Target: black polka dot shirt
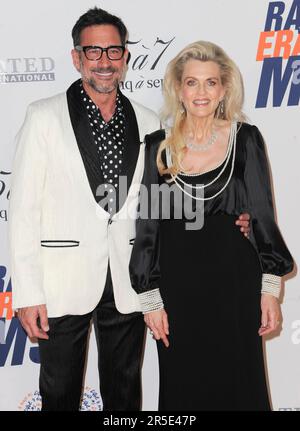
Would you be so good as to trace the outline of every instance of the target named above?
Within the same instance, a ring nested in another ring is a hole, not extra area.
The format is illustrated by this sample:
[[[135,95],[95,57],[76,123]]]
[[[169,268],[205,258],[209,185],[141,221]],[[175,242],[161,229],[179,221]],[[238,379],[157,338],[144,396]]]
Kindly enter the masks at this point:
[[[104,178],[105,188],[107,188],[108,198],[108,205],[106,209],[112,214],[115,208],[115,204],[114,200],[118,194],[113,192],[117,190],[119,178],[121,172],[123,160],[125,129],[125,117],[124,112],[119,95],[117,95],[115,111],[111,119],[107,122],[104,120],[99,109],[89,97],[81,84],[81,94],[83,103],[86,108],[92,133],[99,157],[99,163]]]

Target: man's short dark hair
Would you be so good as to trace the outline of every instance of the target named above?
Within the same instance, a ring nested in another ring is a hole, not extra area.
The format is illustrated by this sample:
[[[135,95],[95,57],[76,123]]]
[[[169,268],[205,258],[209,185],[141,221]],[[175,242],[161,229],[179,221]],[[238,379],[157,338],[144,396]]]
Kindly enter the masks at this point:
[[[80,44],[80,36],[82,31],[86,28],[90,26],[99,25],[112,25],[117,28],[119,33],[122,45],[125,46],[127,37],[127,28],[119,17],[115,16],[100,8],[95,7],[90,9],[78,19],[72,30],[72,35],[74,47]]]

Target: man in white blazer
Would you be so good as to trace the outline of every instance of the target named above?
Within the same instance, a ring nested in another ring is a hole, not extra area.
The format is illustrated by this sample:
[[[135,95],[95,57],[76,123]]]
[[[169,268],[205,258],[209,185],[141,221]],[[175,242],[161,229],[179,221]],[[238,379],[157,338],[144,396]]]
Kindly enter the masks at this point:
[[[10,206],[10,240],[13,288],[13,305],[28,335],[39,339],[41,365],[40,382],[43,410],[79,410],[88,331],[93,316],[98,340],[101,362],[99,366],[101,392],[104,410],[138,410],[140,406],[140,372],[144,335],[144,323],[137,295],[131,286],[128,268],[135,231],[135,219],[126,215],[128,206],[133,207],[144,168],[144,135],[161,127],[158,118],[152,111],[128,99],[117,89],[124,71],[128,54],[126,43],[127,30],[120,19],[96,7],[80,17],[73,29],[74,48],[72,52],[73,63],[82,76],[64,93],[30,104],[25,121],[17,137],[17,147],[13,170]],[[112,187],[116,208],[99,205],[99,186],[105,183]],[[120,177],[126,178],[128,189],[120,205],[121,192],[118,182]],[[114,175],[106,167],[112,165]]]
[[[135,220],[131,209],[137,207],[138,191],[144,168],[144,136],[160,127],[158,117],[150,110],[126,98],[118,88],[128,57],[126,45],[127,30],[121,19],[95,7],[80,17],[72,31],[74,46],[72,53],[74,65],[81,75],[81,79],[73,83],[65,93],[30,104],[25,121],[18,135],[11,190],[9,230],[13,289],[13,307],[18,310],[18,317],[30,337],[38,337],[41,364],[40,375],[40,391],[42,398],[42,410],[79,410],[89,327],[93,317],[98,344],[100,387],[104,410],[138,410],[140,406],[140,372],[145,328],[140,304],[143,299],[132,288],[129,275],[129,262],[135,234]],[[159,292],[152,309],[161,308]]]

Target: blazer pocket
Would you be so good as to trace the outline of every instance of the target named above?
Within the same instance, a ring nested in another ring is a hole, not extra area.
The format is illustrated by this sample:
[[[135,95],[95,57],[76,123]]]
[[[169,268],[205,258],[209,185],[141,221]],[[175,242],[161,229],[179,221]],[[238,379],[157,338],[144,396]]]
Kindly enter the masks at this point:
[[[79,241],[73,240],[42,240],[41,242],[41,246],[44,247],[60,248],[69,247],[78,247],[80,243]]]

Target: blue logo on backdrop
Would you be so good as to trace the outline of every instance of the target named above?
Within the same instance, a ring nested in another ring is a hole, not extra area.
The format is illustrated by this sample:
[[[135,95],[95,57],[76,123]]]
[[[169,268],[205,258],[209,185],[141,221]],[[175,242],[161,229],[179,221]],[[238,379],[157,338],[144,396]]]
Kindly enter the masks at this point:
[[[23,364],[25,357],[25,350],[28,337],[17,318],[13,316],[11,297],[12,293],[11,284],[11,280],[7,276],[7,268],[4,266],[0,266],[0,367],[7,365],[8,359],[11,355],[11,361],[9,365],[15,366]],[[40,362],[39,355],[39,351],[37,346],[34,346],[29,349],[29,359],[33,362],[38,364]]]
[[[287,10],[287,5],[282,1],[278,1],[270,2],[268,9],[264,31],[260,35],[256,60],[262,62],[262,69],[256,103],[256,108],[265,108],[268,103],[269,95],[272,87],[273,93],[272,107],[280,107],[288,90],[287,106],[295,106],[299,105],[300,95],[300,0],[294,0],[289,10]]]

